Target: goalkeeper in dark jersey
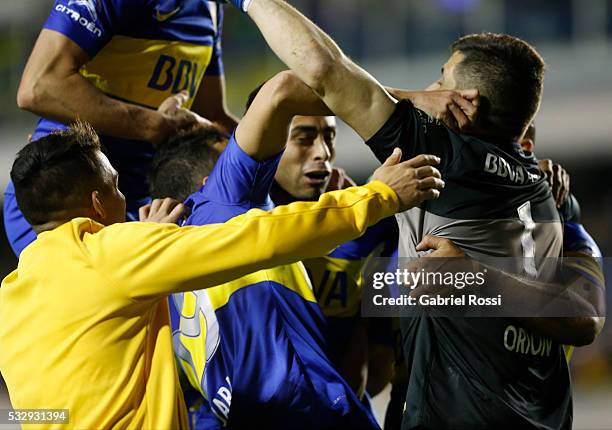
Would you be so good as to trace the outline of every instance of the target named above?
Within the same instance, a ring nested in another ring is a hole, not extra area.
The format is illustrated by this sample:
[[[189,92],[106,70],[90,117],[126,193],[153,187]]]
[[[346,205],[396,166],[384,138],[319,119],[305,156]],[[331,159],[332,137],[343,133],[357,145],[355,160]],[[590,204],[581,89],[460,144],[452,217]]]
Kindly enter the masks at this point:
[[[604,299],[605,289],[601,267],[601,254],[595,242],[582,225],[579,205],[575,197],[570,194],[569,176],[563,167],[548,160],[539,160],[539,167],[545,173],[564,223],[564,239],[563,256],[568,258],[570,270],[573,274],[569,277],[578,279],[591,285],[599,298]],[[390,401],[385,418],[385,430],[399,429],[406,402],[410,403],[413,399],[406,397],[409,379],[401,346],[396,350],[396,360]],[[592,305],[588,303],[580,311],[584,317],[577,321],[584,327],[585,338],[576,343],[589,344],[604,326],[605,302],[601,300],[594,300]],[[429,237],[426,244],[436,251],[434,255],[440,257],[464,256],[460,249],[446,239]],[[520,144],[526,152],[534,152],[536,132],[532,123]],[[570,362],[574,349],[574,345],[564,345],[566,362]],[[563,334],[556,332],[549,333],[553,338]],[[559,343],[563,343],[566,339],[558,338]]]
[[[524,153],[519,144],[539,108],[543,89],[544,61],[529,43],[507,35],[483,34],[464,37],[453,44],[442,75],[430,89],[462,90],[475,87],[481,94],[481,105],[473,128],[468,134],[456,132],[416,108],[408,101],[397,102],[374,78],[345,56],[332,39],[296,10],[281,0],[232,0],[233,4],[248,14],[260,29],[271,48],[323,101],[337,115],[357,131],[381,161],[396,147],[402,148],[406,157],[432,151],[442,158],[441,169],[447,185],[439,200],[397,215],[400,230],[399,257],[416,257],[420,255],[416,248],[426,234],[434,234],[451,239],[470,257],[516,257],[514,270],[532,273],[548,257],[558,257],[562,249],[562,222],[543,173],[538,168],[537,159]],[[403,428],[569,428],[572,418],[570,379],[562,346],[555,341],[546,357],[520,355],[504,347],[504,335],[509,323],[504,318],[474,319],[422,318],[402,321],[402,336],[410,377],[408,396],[417,399],[404,414]],[[546,321],[530,320],[520,329],[530,331],[529,336],[547,336],[551,329],[564,334],[569,343],[579,343],[590,335],[591,327],[578,324],[576,318],[567,317]]]

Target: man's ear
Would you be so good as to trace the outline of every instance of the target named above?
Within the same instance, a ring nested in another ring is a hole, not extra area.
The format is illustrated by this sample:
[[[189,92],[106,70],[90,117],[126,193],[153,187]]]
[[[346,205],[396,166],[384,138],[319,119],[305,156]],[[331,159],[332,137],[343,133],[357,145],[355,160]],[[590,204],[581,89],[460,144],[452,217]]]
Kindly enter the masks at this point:
[[[100,198],[100,193],[97,191],[93,191],[91,195],[92,203],[92,207],[97,219],[97,220],[102,221],[106,218],[107,213],[103,203],[101,199]]]
[[[533,140],[529,138],[523,138],[520,142],[521,148],[522,146],[523,151],[531,153],[533,153],[535,149],[535,144]]]

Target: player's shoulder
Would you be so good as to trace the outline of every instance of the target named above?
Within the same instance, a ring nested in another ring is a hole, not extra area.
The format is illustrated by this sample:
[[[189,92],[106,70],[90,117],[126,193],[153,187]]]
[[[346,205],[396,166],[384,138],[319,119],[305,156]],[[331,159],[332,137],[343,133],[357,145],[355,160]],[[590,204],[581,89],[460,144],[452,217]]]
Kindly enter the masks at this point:
[[[250,209],[255,208],[269,210],[273,208],[273,204],[270,198],[269,194],[282,153],[267,160],[261,161],[256,160],[244,151],[236,140],[235,134],[232,134],[226,147],[221,154],[206,182],[194,198],[196,202],[210,202],[218,206],[233,217],[245,212]]]
[[[420,132],[423,134],[430,132],[435,132],[447,134],[451,130],[440,120],[431,116],[424,111],[419,109],[408,99],[404,99],[397,102],[394,110],[392,114],[381,128],[371,139],[382,138],[392,132],[396,132],[399,130]]]
[[[210,200],[222,203],[236,202],[244,200],[245,194],[248,190],[242,183],[248,181],[248,178],[255,175],[260,167],[260,163],[248,155],[240,146],[236,140],[235,133],[231,134],[228,143],[215,163],[214,167],[204,185],[199,191],[193,194],[190,198],[195,201]]]
[[[417,118],[417,110],[409,100],[401,100],[396,103],[394,111],[380,129],[368,140],[368,144],[379,141],[388,139],[393,136],[413,126],[414,122]]]
[[[236,134],[237,133],[233,132],[230,137],[227,145],[223,152],[221,157],[235,159],[239,160],[241,163],[245,163],[248,165],[255,165],[259,163],[258,161],[254,159],[245,152],[242,148],[238,142],[236,138]]]
[[[119,17],[127,12],[136,11],[144,12],[143,8],[152,7],[157,0],[55,0],[53,8],[54,11],[66,14],[70,16],[75,22],[83,24],[87,19],[94,23],[109,17],[114,18]]]
[[[387,121],[366,143],[382,163],[390,154],[395,146],[403,150],[403,161],[421,154],[432,154],[440,157],[442,162],[438,169],[443,170],[455,159],[461,148],[462,136],[455,133],[439,120],[430,116],[425,112],[418,109],[408,100],[402,100],[397,103],[394,111]]]
[[[152,40],[180,40],[202,45],[210,45],[221,16],[216,8],[212,11],[208,1],[162,0],[56,0],[52,9],[51,16],[44,26],[61,32],[71,28],[80,30],[86,36],[107,40],[116,35]]]

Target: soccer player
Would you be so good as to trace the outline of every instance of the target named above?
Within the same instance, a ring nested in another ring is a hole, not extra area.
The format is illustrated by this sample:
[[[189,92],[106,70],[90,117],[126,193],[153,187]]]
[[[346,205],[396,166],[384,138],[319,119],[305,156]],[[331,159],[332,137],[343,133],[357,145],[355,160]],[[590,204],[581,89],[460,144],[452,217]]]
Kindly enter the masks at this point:
[[[257,209],[219,225],[182,228],[172,224],[122,223],[125,218],[125,200],[118,188],[118,174],[100,150],[100,143],[92,127],[77,125],[67,131],[51,134],[28,145],[18,153],[11,172],[19,205],[40,237],[21,254],[17,269],[5,278],[0,289],[0,369],[8,388],[12,405],[19,409],[69,409],[69,428],[125,428],[172,429],[187,428],[186,415],[174,362],[166,296],[172,293],[212,287],[254,272],[324,254],[337,245],[361,235],[370,224],[428,198],[437,197],[440,179],[432,177],[426,189],[409,163],[398,163],[399,152],[374,173],[375,180],[368,185],[325,194],[318,202],[297,203],[265,212]],[[175,221],[184,207],[156,202],[149,209],[148,218],[164,222]],[[258,362],[255,353],[238,366]],[[234,291],[223,288],[214,290],[222,297]],[[420,156],[418,160],[433,164],[435,157]],[[67,428],[65,423],[50,424],[47,428]],[[340,391],[337,386],[328,386],[329,392]],[[236,331],[241,327],[239,318],[234,321]],[[23,426],[35,429],[37,423]],[[266,353],[260,359],[271,360]]]
[[[234,428],[286,428],[289,422],[292,428],[378,428],[375,419],[362,405],[328,358],[322,330],[325,324],[302,263],[296,263],[255,273],[209,290],[190,292],[174,296],[174,303],[181,314],[174,340],[179,361],[191,383],[204,397],[211,413],[200,420],[209,420],[211,414],[217,418],[216,425]],[[269,192],[287,140],[289,126],[295,114],[318,115],[323,119],[329,111],[313,92],[290,72],[283,72],[267,82],[258,93],[211,172],[211,146],[224,138],[214,131],[201,131],[170,141],[156,157],[152,183],[152,195],[182,198],[193,191],[185,204],[193,209],[186,225],[199,225],[223,222],[252,208],[268,209],[273,207]],[[417,174],[430,172],[420,179],[425,192],[434,195],[441,185],[431,159],[425,158],[410,161]]]
[[[373,256],[391,252],[397,248],[397,227],[394,218],[389,218],[368,229],[364,235],[354,241],[342,245],[327,256],[303,261],[314,290],[315,295],[326,321],[324,334],[332,362],[361,400],[365,392],[367,377],[368,347],[367,324],[359,317],[362,282],[361,270],[366,260]],[[337,130],[335,116],[297,115],[291,120],[284,153],[280,159],[271,187],[271,198],[275,204],[288,204],[295,201],[315,201],[329,188],[334,170]],[[249,95],[246,106],[247,111],[262,89],[261,85]],[[320,112],[329,113],[323,104]],[[390,347],[383,343],[381,348]]]
[[[559,257],[562,245],[562,232],[560,218],[550,191],[534,157],[526,155],[518,144],[539,108],[545,64],[535,49],[522,40],[506,35],[484,34],[462,37],[451,46],[451,55],[433,89],[478,89],[483,100],[471,134],[459,134],[418,110],[408,101],[397,102],[374,78],[351,61],[328,36],[291,6],[280,0],[233,0],[235,4],[252,18],[275,53],[310,87],[318,94],[329,108],[358,132],[379,159],[384,160],[395,147],[400,147],[407,158],[423,152],[434,152],[442,158],[441,168],[448,185],[440,199],[397,215],[400,232],[399,257],[417,257],[416,247],[426,233],[450,238],[471,257],[503,256],[517,257],[515,270],[533,274],[546,257]],[[500,318],[483,321],[479,319],[410,318],[401,320],[402,340],[410,378],[407,396],[410,401],[404,415],[403,428],[569,428],[572,420],[570,380],[562,346],[556,342],[548,355],[540,356],[507,349],[504,344],[504,332],[516,321]],[[564,333],[570,345],[591,337],[592,326],[577,324],[575,318],[558,318],[551,322],[555,329]],[[529,336],[546,336],[547,329],[539,318],[522,325]]]
[[[101,134],[102,143],[112,163],[120,173],[120,189],[126,195],[128,220],[138,220],[138,207],[148,202],[147,177],[154,147],[179,130],[190,127],[198,121],[186,109],[178,109],[172,116],[155,111],[165,99],[182,91],[187,93],[185,106],[230,130],[236,126],[236,120],[225,108],[224,79],[221,51],[221,32],[223,13],[221,5],[201,0],[56,0],[25,68],[17,97],[18,106],[41,117],[32,138],[37,139],[56,129],[62,129],[77,118],[87,121]],[[4,208],[5,230],[14,251],[17,255],[37,237],[17,206],[13,184],[9,183],[5,193]]]
[[[379,324],[381,319],[367,321],[360,317],[361,292],[363,281],[362,273],[365,263],[375,257],[389,257],[397,251],[397,226],[394,218],[388,218],[369,228],[363,236],[340,246],[327,256],[303,261],[313,285],[317,300],[326,318],[327,325],[325,331],[332,360],[354,391],[362,398],[367,387],[376,393],[386,386],[391,373],[394,339],[388,326]],[[272,200],[277,204],[286,204],[296,201],[316,201],[334,180],[333,188],[338,188],[338,179],[331,179],[335,171],[342,182],[346,175],[334,166],[337,128],[335,116],[313,116],[299,115],[294,117],[290,124],[286,149],[280,160],[271,191]],[[423,92],[392,89],[413,101],[422,109],[452,125],[465,128],[471,122],[462,110],[456,118],[449,107],[459,95],[452,92]],[[248,109],[260,90],[261,85],[249,95],[246,107]],[[477,91],[469,91],[465,93],[473,101],[478,102]]]
[[[570,258],[575,272],[596,290],[604,285],[602,272],[600,266],[601,252],[594,241],[581,224],[580,217],[580,207],[574,196],[570,194],[569,176],[562,166],[554,163],[550,160],[539,160],[538,164],[540,169],[545,173],[564,223],[564,240],[563,255]],[[402,416],[404,410],[409,379],[405,366],[401,347],[397,352],[390,400],[385,417],[385,430],[391,430],[400,428]],[[605,303],[597,303],[597,307],[580,310],[584,317],[582,323],[587,325],[592,324],[595,330],[589,330],[593,337],[603,328],[604,318],[593,318],[604,314]],[[428,239],[429,244],[435,252],[434,256],[441,257],[464,256],[463,252],[445,238]],[[521,141],[521,145],[524,151],[532,153],[535,147],[535,127],[532,123]],[[572,345],[564,346],[566,358],[569,364],[574,348]],[[549,335],[553,339],[561,334],[553,330]],[[586,339],[581,343],[590,343],[592,339]],[[559,339],[559,343],[563,343],[564,339]],[[525,291],[524,285],[521,290]]]

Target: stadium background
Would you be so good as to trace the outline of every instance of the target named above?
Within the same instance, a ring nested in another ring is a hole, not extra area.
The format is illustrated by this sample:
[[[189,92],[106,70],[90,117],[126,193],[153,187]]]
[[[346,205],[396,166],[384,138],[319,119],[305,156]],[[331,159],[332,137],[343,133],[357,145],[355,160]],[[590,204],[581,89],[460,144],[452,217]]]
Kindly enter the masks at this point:
[[[505,32],[522,37],[536,45],[548,63],[544,100],[537,122],[537,153],[540,158],[551,158],[563,164],[571,174],[572,190],[582,204],[584,224],[595,238],[606,257],[612,256],[612,236],[609,230],[612,217],[612,104],[612,0],[291,0],[295,5],[330,33],[345,51],[385,84],[412,89],[423,88],[436,78],[448,52],[447,46],[460,35],[480,31]],[[4,189],[15,153],[25,142],[35,123],[35,116],[17,110],[15,97],[22,70],[37,35],[51,7],[52,0],[0,0],[0,186]],[[227,7],[223,44],[229,104],[234,113],[242,115],[244,101],[250,90],[282,68],[250,21],[231,7]],[[612,330],[609,323],[593,345],[577,350],[572,361],[576,429],[612,429]],[[337,165],[342,166],[358,181],[364,181],[378,163],[351,130],[342,124],[339,132]],[[16,262],[3,231],[0,235],[0,275],[4,276],[15,268]],[[0,377],[0,409],[9,407],[7,393]],[[612,264],[607,264],[607,279],[612,279]],[[375,403],[384,405],[384,395]],[[612,292],[608,289],[609,308]]]

